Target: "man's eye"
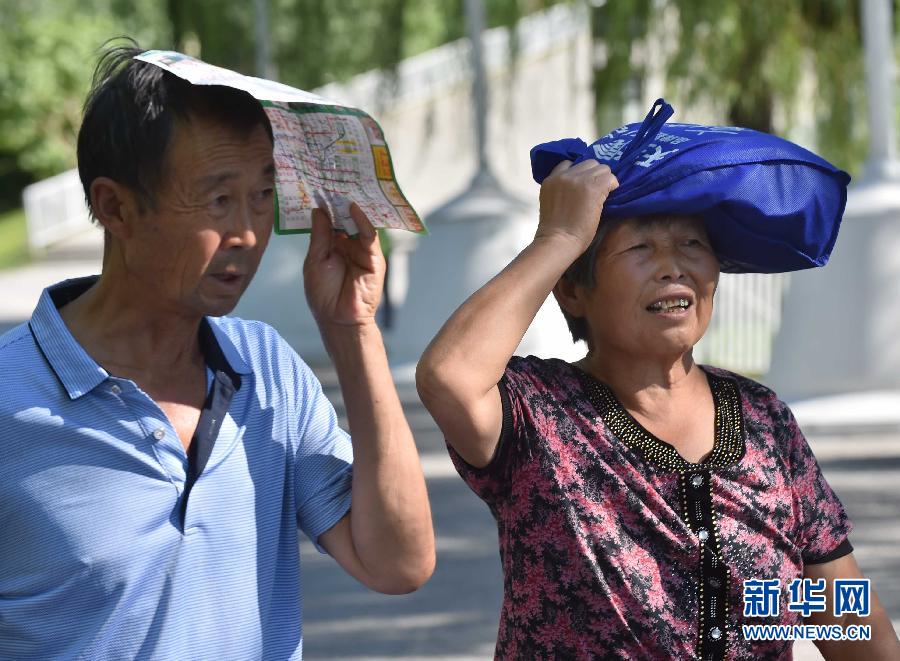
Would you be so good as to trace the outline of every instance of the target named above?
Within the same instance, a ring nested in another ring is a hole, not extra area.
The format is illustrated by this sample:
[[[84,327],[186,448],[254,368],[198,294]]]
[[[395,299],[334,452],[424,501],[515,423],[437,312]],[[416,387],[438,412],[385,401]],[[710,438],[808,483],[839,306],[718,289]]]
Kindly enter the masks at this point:
[[[649,246],[645,243],[638,243],[640,244],[636,244],[629,247],[628,250],[632,251],[636,251],[644,249],[648,247]]]
[[[229,196],[225,195],[217,195],[213,200],[212,204],[217,207],[221,207],[227,205],[229,201]]]
[[[274,188],[267,188],[254,192],[251,196],[251,202],[255,205],[265,205],[267,208],[271,203],[274,193]]]

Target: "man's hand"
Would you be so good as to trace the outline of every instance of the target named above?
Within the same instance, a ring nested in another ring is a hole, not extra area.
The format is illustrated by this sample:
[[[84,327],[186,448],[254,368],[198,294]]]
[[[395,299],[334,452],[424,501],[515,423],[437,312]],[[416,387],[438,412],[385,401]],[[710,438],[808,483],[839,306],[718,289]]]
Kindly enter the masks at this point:
[[[535,238],[552,237],[562,237],[573,240],[578,248],[578,254],[587,249],[596,234],[604,204],[608,196],[619,184],[609,167],[590,159],[573,166],[569,160],[561,161],[545,179],[540,189],[540,218]]]
[[[303,267],[305,291],[310,309],[320,326],[356,326],[374,323],[375,314],[381,298],[385,274],[385,263],[376,231],[362,210],[355,203],[350,206],[350,213],[360,232],[355,238],[334,231],[325,210],[313,209],[311,241]]]

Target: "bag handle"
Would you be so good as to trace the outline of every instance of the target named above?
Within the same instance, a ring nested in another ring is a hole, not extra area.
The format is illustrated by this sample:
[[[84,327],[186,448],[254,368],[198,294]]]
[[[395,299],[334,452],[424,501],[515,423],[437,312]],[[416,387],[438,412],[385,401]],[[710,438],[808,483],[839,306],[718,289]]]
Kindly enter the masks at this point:
[[[655,102],[645,118],[633,139],[623,151],[621,157],[612,169],[613,174],[617,175],[633,164],[645,149],[657,136],[665,123],[674,113],[674,109],[663,98],[659,98]]]

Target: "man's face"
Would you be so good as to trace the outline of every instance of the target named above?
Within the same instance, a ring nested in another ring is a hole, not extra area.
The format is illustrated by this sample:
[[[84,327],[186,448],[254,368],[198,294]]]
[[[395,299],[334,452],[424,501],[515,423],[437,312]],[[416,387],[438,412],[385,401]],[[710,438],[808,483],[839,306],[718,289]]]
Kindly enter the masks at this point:
[[[166,169],[152,209],[145,210],[134,223],[134,230],[123,243],[123,251],[128,277],[140,281],[143,289],[152,291],[159,299],[153,303],[172,309],[176,314],[221,316],[233,310],[255,273],[271,233],[274,216],[274,166],[271,141],[261,124],[245,135],[231,128],[204,119],[176,122],[166,156]]]

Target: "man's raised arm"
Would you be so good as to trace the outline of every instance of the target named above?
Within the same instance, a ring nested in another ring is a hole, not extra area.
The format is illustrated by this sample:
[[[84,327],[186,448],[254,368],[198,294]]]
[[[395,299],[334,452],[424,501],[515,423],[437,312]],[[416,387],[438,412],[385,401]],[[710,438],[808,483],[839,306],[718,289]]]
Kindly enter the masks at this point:
[[[334,233],[326,216],[322,211],[314,211],[311,242],[304,266],[304,280],[308,300],[327,349],[337,371],[347,413],[354,452],[351,512],[318,539],[320,544],[349,573],[369,587],[383,593],[400,594],[415,590],[431,577],[435,562],[434,537],[427,493],[418,454],[391,375],[381,334],[374,320],[383,286],[385,267],[376,232],[361,210],[354,205],[350,212],[360,231],[354,238]]]

